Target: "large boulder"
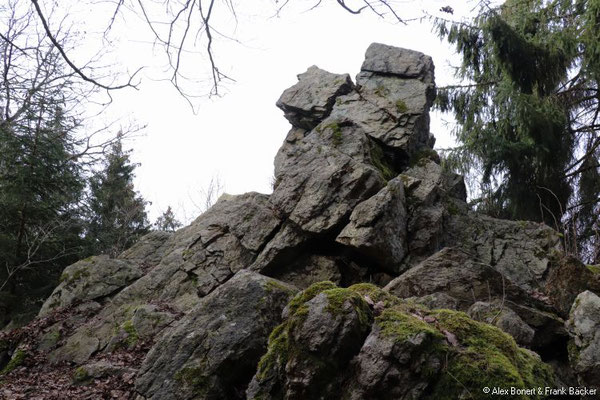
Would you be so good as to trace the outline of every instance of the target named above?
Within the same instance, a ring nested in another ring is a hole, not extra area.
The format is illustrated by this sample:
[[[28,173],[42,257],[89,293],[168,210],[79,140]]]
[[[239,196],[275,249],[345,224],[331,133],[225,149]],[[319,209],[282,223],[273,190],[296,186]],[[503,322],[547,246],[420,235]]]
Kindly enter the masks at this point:
[[[565,256],[561,257],[557,255],[545,281],[544,291],[547,295],[554,306],[565,318],[568,316],[574,301],[579,294],[587,290],[600,295],[600,274],[596,274],[573,256]]]
[[[311,130],[330,113],[337,97],[350,92],[354,86],[348,74],[340,75],[331,73],[320,69],[316,66],[311,66],[305,73],[298,75],[298,83],[283,92],[276,105],[284,111],[284,115],[294,127]]]
[[[336,241],[356,249],[361,253],[380,264],[384,270],[396,274],[407,252],[406,245],[406,209],[403,184],[399,177],[389,181],[380,192],[356,206],[350,216],[350,223],[346,225],[337,237]]]
[[[302,230],[314,234],[323,235],[338,227],[350,214],[356,205],[379,191],[384,185],[384,180],[382,175],[370,160],[368,138],[354,126],[346,124],[341,121],[332,121],[328,119],[323,122],[291,150],[276,168],[276,186],[270,200],[273,209],[281,216],[287,219]]]
[[[496,328],[471,320],[466,314],[448,310],[433,311],[401,300],[370,284],[359,284],[346,289],[337,288],[331,283],[324,282],[312,286],[295,296],[286,309],[284,322],[271,333],[268,348],[247,391],[248,399],[395,399],[400,398],[423,399],[431,398],[444,399],[469,397],[469,393],[480,393],[482,387],[500,387],[507,385],[524,390],[539,386],[554,386],[554,378],[550,367],[544,364],[535,353],[519,348],[511,337]]]
[[[522,289],[517,286],[489,265],[473,259],[472,255],[461,249],[453,248],[445,248],[435,254],[393,280],[385,288],[390,293],[401,298],[420,297],[436,293],[444,293],[458,301],[458,309],[466,311],[473,303],[493,298],[505,298],[515,300],[526,301],[527,297]]]
[[[525,221],[516,221],[502,220],[471,212],[464,214],[457,210],[445,223],[444,238],[445,244],[451,246],[458,245],[474,255],[479,261],[491,266],[511,281],[525,290],[543,292],[545,280],[550,272],[553,260],[560,248],[560,238],[557,232],[544,224]]]
[[[535,330],[526,323],[512,310],[499,301],[493,302],[476,302],[468,309],[468,315],[478,321],[484,322],[495,326],[512,336],[519,345],[531,347],[535,336]]]
[[[167,330],[154,345],[141,365],[136,384],[137,390],[148,399],[196,399],[241,399],[246,386],[254,373],[257,362],[266,349],[267,339],[271,331],[278,323],[281,313],[289,298],[296,291],[293,287],[255,273],[241,271],[204,299],[171,329]]]
[[[420,52],[374,43],[367,50],[361,70],[357,77],[361,101],[352,101],[347,109],[342,108],[341,113],[350,114],[358,124],[368,126],[368,134],[379,142],[391,147],[409,157],[418,149],[432,145],[429,130],[429,110],[435,98],[434,69],[432,59]]]
[[[596,394],[600,394],[600,297],[589,291],[585,291],[578,295],[572,307],[567,325],[573,335],[573,340],[569,348],[569,357],[572,365],[576,373],[580,384],[590,389],[594,388],[597,390]]]
[[[99,256],[85,259],[67,267],[62,274],[59,285],[45,302],[40,311],[40,315],[46,315],[53,309],[65,307],[77,302],[84,302],[94,300],[100,300],[111,297],[142,276],[143,272],[139,264],[127,260],[111,259],[107,256]]]

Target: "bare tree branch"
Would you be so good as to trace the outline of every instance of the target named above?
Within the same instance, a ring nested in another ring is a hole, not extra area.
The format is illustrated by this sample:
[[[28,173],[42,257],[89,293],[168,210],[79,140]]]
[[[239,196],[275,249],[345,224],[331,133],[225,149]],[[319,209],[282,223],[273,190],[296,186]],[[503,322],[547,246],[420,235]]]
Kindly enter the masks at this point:
[[[135,77],[143,68],[143,67],[138,68],[129,78],[128,82],[124,84],[112,86],[103,84],[88,76],[72,62],[61,45],[57,40],[51,31],[47,21],[39,5],[38,0],[31,0],[32,3],[48,37],[60,53],[63,59],[76,74],[80,76],[83,80],[108,91],[121,89],[129,87],[134,88],[138,86],[131,83]]]

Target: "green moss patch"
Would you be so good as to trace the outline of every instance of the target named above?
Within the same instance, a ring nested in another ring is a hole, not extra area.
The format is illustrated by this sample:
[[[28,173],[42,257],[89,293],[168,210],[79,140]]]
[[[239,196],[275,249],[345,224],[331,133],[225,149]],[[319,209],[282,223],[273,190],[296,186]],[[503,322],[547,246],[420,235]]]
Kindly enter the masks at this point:
[[[322,133],[328,130],[332,131],[332,144],[336,147],[342,144],[343,138],[342,129],[340,123],[336,121],[318,127],[317,130],[318,133]]]
[[[397,174],[386,158],[383,150],[380,145],[375,143],[371,142],[370,149],[370,153],[371,159],[373,166],[379,170],[386,181],[393,179]]]
[[[388,94],[389,96],[389,89],[382,85],[378,85],[374,90],[373,92],[378,96],[381,97],[386,97]]]
[[[265,288],[267,292],[282,292],[292,294],[294,291],[289,287],[283,284],[278,281],[271,279],[269,279],[266,283]]]
[[[208,390],[209,386],[209,379],[202,374],[203,368],[199,367],[184,367],[175,374],[175,380],[181,383],[190,388],[193,393],[198,396],[202,396],[206,394]]]
[[[17,349],[8,363],[0,372],[0,376],[8,374],[21,365],[22,365],[26,357],[26,353],[22,350],[21,349]]]
[[[600,264],[596,265],[586,265],[586,268],[592,272],[592,273],[596,274],[600,274]]]
[[[297,294],[288,305],[289,313],[287,319],[273,330],[269,338],[267,351],[258,364],[257,380],[267,382],[278,382],[278,386],[286,382],[286,366],[289,362],[297,369],[304,365],[311,365],[313,370],[323,375],[316,386],[325,388],[339,371],[338,361],[309,351],[296,343],[290,332],[296,332],[294,327],[305,322],[309,307],[306,303],[321,293],[328,298],[327,310],[334,314],[349,312],[349,305],[358,313],[360,322],[366,326],[372,326],[375,310],[374,304],[382,303],[383,307],[374,318],[374,322],[382,339],[392,340],[399,348],[410,352],[409,358],[423,365],[413,372],[421,374],[430,385],[427,392],[430,399],[482,398],[482,387],[492,387],[528,389],[534,387],[554,386],[555,382],[550,367],[543,363],[535,353],[519,348],[512,337],[493,326],[472,320],[466,313],[449,310],[429,310],[423,306],[399,299],[378,287],[368,283],[360,283],[347,288],[339,288],[330,282],[320,282]],[[370,307],[365,298],[370,299],[373,303]],[[538,398],[522,396],[513,398]]]
[[[88,371],[83,367],[78,367],[75,371],[73,375],[73,381],[76,383],[82,383],[90,380],[91,378],[89,375]]]
[[[90,272],[91,271],[87,270],[87,267],[83,267],[81,268],[76,270],[71,274],[69,274],[65,272],[60,276],[59,281],[61,283],[65,283],[66,285],[70,285],[82,279],[90,276]]]
[[[269,336],[267,353],[260,359],[258,366],[258,378],[262,380],[277,372],[277,366],[283,366],[287,363],[288,357],[288,347],[289,343],[288,338],[288,324],[284,323],[276,327]]]
[[[375,285],[370,283],[361,283],[350,286],[348,289],[357,293],[364,297],[369,296],[367,297],[375,303],[383,302],[384,307],[387,308],[404,304],[404,302],[395,296]]]
[[[139,340],[139,336],[131,320],[127,320],[122,326],[123,330],[127,333],[126,344],[131,347],[135,345],[138,341]]]
[[[334,315],[338,315],[344,312],[343,308],[345,304],[350,304],[351,306],[358,315],[360,324],[363,325],[370,324],[372,318],[370,310],[368,305],[364,299],[360,294],[349,289],[339,288],[331,289],[322,292],[328,297],[328,305],[326,309]]]
[[[303,291],[297,294],[287,305],[288,313],[290,316],[296,313],[300,307],[322,292],[329,289],[334,289],[338,287],[332,282],[328,281],[324,281],[313,284]]]
[[[376,318],[376,322],[380,326],[382,334],[385,336],[394,338],[395,341],[404,341],[409,340],[417,335],[424,333],[435,337],[442,338],[442,334],[433,327],[418,317],[408,314],[403,309],[393,308],[391,309],[385,309],[381,315]]]
[[[449,332],[456,336],[459,346],[448,346],[447,364],[439,380],[435,385],[432,398],[441,399],[453,399],[460,398],[466,392],[478,398],[483,387],[499,387],[504,388],[513,387],[523,389],[534,387],[553,386],[554,382],[553,376],[549,366],[545,365],[535,354],[518,347],[511,336],[492,326],[472,320],[465,313],[447,310],[431,311],[430,316],[435,318],[437,330]],[[539,397],[523,396],[514,398],[530,399]]]
[[[399,113],[403,114],[407,112],[408,111],[408,107],[404,100],[400,99],[396,101],[396,108],[398,112]]]

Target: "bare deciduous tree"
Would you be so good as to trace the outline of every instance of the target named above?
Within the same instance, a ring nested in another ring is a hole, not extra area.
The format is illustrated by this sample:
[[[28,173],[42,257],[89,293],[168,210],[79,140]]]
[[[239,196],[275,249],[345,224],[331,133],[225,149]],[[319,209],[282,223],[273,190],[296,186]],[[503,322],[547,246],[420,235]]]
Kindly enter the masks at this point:
[[[104,2],[87,1],[79,2],[94,10],[100,10],[94,14],[105,16],[106,22],[104,31],[105,43],[111,44],[110,33],[120,20],[128,21],[143,20],[151,37],[153,48],[161,48],[166,57],[168,65],[168,81],[189,101],[196,95],[187,89],[181,82],[190,80],[182,70],[186,53],[195,53],[201,50],[208,62],[211,82],[208,96],[217,96],[221,94],[221,86],[228,81],[233,83],[234,79],[222,70],[215,54],[215,38],[238,40],[227,33],[227,26],[235,25],[238,20],[237,10],[240,5],[234,0],[181,0],[177,1],[119,0],[109,0]],[[40,22],[47,39],[55,46],[60,56],[69,67],[73,74],[83,81],[108,92],[119,89],[136,87],[135,77],[144,66],[139,66],[134,73],[128,75],[122,83],[106,77],[97,76],[88,64],[80,65],[72,59],[72,49],[66,48],[60,38],[61,32],[60,27],[61,23],[48,7],[50,2],[44,2],[40,0],[30,0],[36,19]],[[403,18],[396,10],[400,7],[391,0],[335,0],[342,11],[357,15],[367,11],[380,18],[399,23],[406,23],[407,19]],[[279,16],[296,0],[275,0],[271,5],[274,16]],[[322,0],[317,0],[307,6],[307,10],[313,10],[322,5]],[[10,38],[1,37],[6,43]]]

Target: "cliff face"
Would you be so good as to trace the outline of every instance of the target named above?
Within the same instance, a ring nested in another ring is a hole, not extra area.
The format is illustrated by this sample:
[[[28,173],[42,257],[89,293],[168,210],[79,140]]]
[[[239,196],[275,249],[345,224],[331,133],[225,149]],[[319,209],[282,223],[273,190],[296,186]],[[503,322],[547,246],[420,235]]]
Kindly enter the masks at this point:
[[[293,125],[275,159],[275,181],[273,194],[225,195],[195,222],[173,234],[154,232],[115,259],[92,257],[65,268],[62,282],[45,303],[38,319],[26,328],[4,335],[1,360],[4,368],[0,393],[9,398],[53,398],[49,388],[72,398],[191,399],[426,399],[484,398],[483,387],[521,388],[599,385],[600,374],[600,280],[597,273],[560,252],[560,236],[547,226],[529,222],[498,220],[468,211],[463,178],[442,168],[429,131],[429,110],[435,97],[434,68],[430,57],[414,51],[372,44],[356,80],[311,67],[276,102]]]

